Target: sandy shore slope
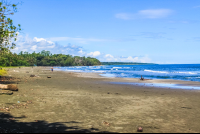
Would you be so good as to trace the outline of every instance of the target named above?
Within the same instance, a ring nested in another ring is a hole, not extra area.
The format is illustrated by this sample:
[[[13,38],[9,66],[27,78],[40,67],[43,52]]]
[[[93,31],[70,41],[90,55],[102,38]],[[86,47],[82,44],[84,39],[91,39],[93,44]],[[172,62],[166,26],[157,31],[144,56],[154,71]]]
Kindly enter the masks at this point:
[[[17,68],[9,69],[9,76],[17,79],[2,82],[12,82],[16,84],[18,83],[19,91],[10,96],[6,95],[0,95],[0,116],[1,128],[9,128],[15,131],[24,132],[120,132],[127,132],[132,133],[136,132],[137,126],[142,126],[145,132],[196,132],[200,132],[200,106],[200,94],[199,90],[192,90],[156,88],[143,86],[123,85],[110,84],[109,82],[141,82],[137,79],[131,79],[109,78],[99,77],[99,74],[92,74],[76,73],[56,71],[52,73],[49,68],[41,67],[26,67],[22,68]],[[190,82],[167,80],[167,82],[163,80],[153,80],[150,82],[155,83],[157,82],[164,83],[185,84],[199,86],[199,82]],[[6,112],[1,110],[2,107],[9,107],[10,111]],[[110,126],[106,125],[103,121],[110,123]],[[35,77],[30,77],[31,73],[37,76]],[[10,108],[17,105],[22,105],[19,107]],[[25,102],[28,106],[22,106]],[[47,76],[51,76],[51,78],[47,78]],[[27,101],[32,103],[27,103]]]

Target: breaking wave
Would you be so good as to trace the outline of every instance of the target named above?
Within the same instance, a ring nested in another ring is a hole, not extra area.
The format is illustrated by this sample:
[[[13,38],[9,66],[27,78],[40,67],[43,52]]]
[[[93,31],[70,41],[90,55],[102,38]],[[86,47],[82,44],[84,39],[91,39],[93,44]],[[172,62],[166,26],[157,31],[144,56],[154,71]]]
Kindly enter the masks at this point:
[[[173,79],[178,80],[195,81],[199,81],[200,83],[200,64],[177,64],[165,65],[159,64],[161,65],[116,65],[96,66],[81,66],[61,67],[57,67],[57,69],[65,71],[82,72],[91,72],[102,73],[105,77],[109,76],[113,75],[112,76],[124,78],[141,78],[141,76],[147,79]]]
[[[145,69],[144,71],[156,73],[168,73],[170,72],[163,71],[159,71],[147,70]]]

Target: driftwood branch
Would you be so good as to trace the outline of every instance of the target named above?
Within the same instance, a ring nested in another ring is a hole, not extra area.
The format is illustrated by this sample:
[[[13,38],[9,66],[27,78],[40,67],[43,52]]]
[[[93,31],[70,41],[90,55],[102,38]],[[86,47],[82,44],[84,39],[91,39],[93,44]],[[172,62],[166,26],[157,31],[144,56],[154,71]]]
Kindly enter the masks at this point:
[[[12,84],[8,85],[2,84],[0,84],[0,89],[9,90],[14,91],[18,91],[18,87],[16,85]]]

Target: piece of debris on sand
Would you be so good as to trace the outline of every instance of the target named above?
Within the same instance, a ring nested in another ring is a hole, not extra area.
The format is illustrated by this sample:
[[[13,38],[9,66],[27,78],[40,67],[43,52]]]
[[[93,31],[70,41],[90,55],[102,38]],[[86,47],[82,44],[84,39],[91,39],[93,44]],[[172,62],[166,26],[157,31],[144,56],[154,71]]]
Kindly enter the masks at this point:
[[[107,126],[111,126],[109,125],[111,124],[105,121],[102,122],[102,123]]]
[[[30,77],[36,77],[36,75],[30,75]]]
[[[14,93],[12,91],[4,90],[0,90],[0,95],[12,95]]]
[[[137,130],[137,132],[143,132],[143,128],[142,127],[138,127]]]

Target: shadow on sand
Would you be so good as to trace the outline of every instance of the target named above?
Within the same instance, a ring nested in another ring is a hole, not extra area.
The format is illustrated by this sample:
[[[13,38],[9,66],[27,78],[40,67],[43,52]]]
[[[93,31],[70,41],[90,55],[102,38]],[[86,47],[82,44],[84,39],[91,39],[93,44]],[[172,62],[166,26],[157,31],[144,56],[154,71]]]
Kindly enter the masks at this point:
[[[71,122],[61,122],[49,123],[43,120],[39,120],[34,122],[18,122],[18,119],[23,118],[27,118],[25,117],[13,117],[11,114],[7,113],[0,113],[0,133],[17,133],[21,132],[28,133],[111,133],[113,132],[104,131],[100,131],[100,130],[96,128],[84,129],[77,126],[71,126],[69,127],[64,124],[66,124],[70,123],[77,124],[82,122],[69,121]]]
[[[81,124],[81,122],[72,121],[68,122],[60,122],[48,123],[47,121],[43,120],[39,120],[32,122],[19,122],[18,119],[23,118],[27,118],[25,117],[13,117],[10,113],[6,113],[0,112],[0,133],[17,133],[21,132],[26,133],[112,133],[114,132],[104,131],[100,131],[100,130],[96,128],[92,128],[88,129],[81,128],[75,125],[76,126],[71,126],[72,123],[73,124]],[[11,77],[7,76],[0,76],[0,84],[17,84],[16,79],[16,78]],[[14,104],[12,103],[5,103],[8,104]],[[67,126],[68,123],[70,126]]]

